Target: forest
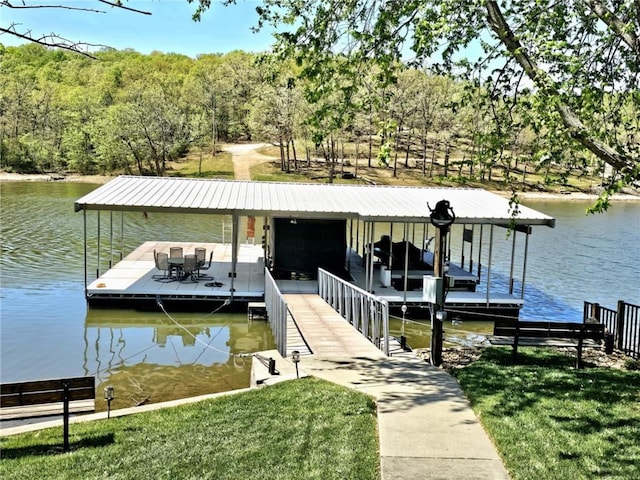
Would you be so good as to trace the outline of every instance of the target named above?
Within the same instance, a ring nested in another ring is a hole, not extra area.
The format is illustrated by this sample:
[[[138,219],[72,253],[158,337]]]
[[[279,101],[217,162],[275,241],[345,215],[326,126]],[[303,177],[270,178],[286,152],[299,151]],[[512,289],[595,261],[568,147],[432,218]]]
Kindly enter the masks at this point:
[[[491,87],[404,65],[391,82],[378,82],[376,65],[372,62],[359,88],[342,104],[314,100],[313,94],[322,95],[322,85],[307,85],[298,65],[265,55],[236,51],[225,54],[207,54],[192,58],[178,54],[156,52],[146,55],[130,50],[102,49],[93,58],[32,43],[10,48],[0,44],[0,169],[20,173],[56,172],[90,174],[168,175],[171,162],[178,162],[190,152],[216,156],[221,142],[266,142],[278,147],[282,172],[301,172],[313,164],[325,170],[328,181],[345,174],[345,166],[362,165],[368,169],[384,169],[395,178],[400,168],[431,184],[435,177],[459,184],[498,181],[511,188],[522,189],[527,183],[527,175],[535,175],[535,188],[544,189],[551,185],[568,185],[568,178],[590,178],[589,185],[606,175],[605,163],[567,136],[553,134],[549,110],[530,89],[513,98],[499,95]],[[610,99],[622,105],[622,115],[638,116],[638,105],[630,99]]]

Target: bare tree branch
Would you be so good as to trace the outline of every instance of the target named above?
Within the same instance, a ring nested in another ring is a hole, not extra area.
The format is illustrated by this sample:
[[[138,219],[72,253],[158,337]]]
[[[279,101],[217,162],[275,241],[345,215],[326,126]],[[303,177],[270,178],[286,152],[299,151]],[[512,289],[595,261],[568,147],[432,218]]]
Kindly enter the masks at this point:
[[[16,9],[30,9],[51,8],[72,10],[93,12],[94,13],[107,13],[101,10],[97,10],[85,7],[76,7],[65,5],[51,5],[47,4],[31,5],[27,5],[23,3],[22,5],[16,5],[12,4],[9,0],[0,0],[0,6],[5,6],[9,8]]]
[[[96,47],[108,47],[105,45],[99,45],[80,42],[73,42],[54,33],[47,34],[37,38],[31,35],[31,30],[21,34],[15,30],[16,23],[7,28],[0,27],[0,34],[5,33],[48,47],[53,47],[71,51],[93,59],[97,58],[87,51],[87,47],[93,46]]]
[[[106,4],[111,6],[138,13],[146,15],[152,15],[152,13],[148,11],[145,11],[126,6],[119,0],[115,1],[117,2],[113,2],[106,0],[97,0],[98,2]]]
[[[88,52],[88,47],[109,47],[106,45],[72,41],[54,33],[47,34],[37,37],[32,34],[31,29],[20,33],[16,27],[20,24],[14,23],[7,27],[0,27],[0,35],[6,33],[22,39],[48,47],[58,48],[78,53],[93,59],[97,58]],[[106,11],[87,7],[78,7],[62,4],[28,4],[23,0],[18,4],[9,0],[0,0],[0,7],[5,7],[15,9],[32,9],[49,8],[89,12],[106,14]],[[136,13],[147,15],[151,15],[151,12],[140,10],[123,5],[122,0],[95,0],[96,2]]]

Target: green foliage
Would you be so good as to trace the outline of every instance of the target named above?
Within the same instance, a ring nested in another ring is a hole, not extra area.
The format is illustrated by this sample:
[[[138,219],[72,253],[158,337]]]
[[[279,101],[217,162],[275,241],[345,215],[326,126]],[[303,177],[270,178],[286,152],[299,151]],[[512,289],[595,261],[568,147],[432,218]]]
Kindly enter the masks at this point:
[[[2,154],[0,167],[22,172],[65,170],[81,173],[113,173],[164,174],[168,162],[175,161],[190,149],[206,141],[214,143],[219,139],[230,141],[251,138],[247,123],[247,111],[256,83],[251,79],[256,72],[252,67],[255,56],[241,52],[233,52],[224,56],[204,56],[196,60],[182,55],[154,53],[145,56],[132,51],[106,50],[95,54],[96,61],[75,54],[29,44],[24,46],[3,48],[0,75],[0,150]]]
[[[278,30],[274,54],[257,56],[243,52],[201,55],[196,60],[183,55],[155,53],[149,55],[109,49],[96,53],[97,60],[36,45],[0,49],[0,167],[21,171],[71,170],[79,172],[163,174],[188,151],[206,148],[215,156],[218,141],[264,140],[280,147],[282,171],[301,170],[299,144],[315,146],[305,151],[307,167],[315,159],[325,164],[331,181],[340,162],[353,161],[343,157],[344,144],[355,145],[360,158],[366,154],[370,169],[374,158],[396,178],[401,162],[406,173],[421,166],[421,182],[428,183],[437,175],[459,185],[480,182],[516,189],[528,187],[525,173],[539,172],[536,183],[549,190],[569,186],[576,177],[594,177],[604,161],[616,167],[600,179],[606,191],[594,210],[606,210],[609,194],[638,181],[640,91],[637,87],[638,64],[623,33],[635,31],[638,6],[629,1],[618,2],[615,13],[607,16],[596,10],[597,2],[508,2],[502,6],[490,1],[414,0],[375,2],[365,0],[263,0],[258,6],[258,28],[272,23]],[[210,7],[209,0],[194,0],[197,18]],[[530,59],[532,68],[523,67],[523,59]],[[513,172],[523,172],[521,181]]]

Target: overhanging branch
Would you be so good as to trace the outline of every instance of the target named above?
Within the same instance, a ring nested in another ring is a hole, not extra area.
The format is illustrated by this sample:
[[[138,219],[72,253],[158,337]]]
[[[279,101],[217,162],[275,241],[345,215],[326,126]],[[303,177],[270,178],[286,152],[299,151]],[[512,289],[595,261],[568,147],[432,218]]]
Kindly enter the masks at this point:
[[[31,35],[30,30],[24,33],[20,33],[15,30],[15,23],[8,28],[0,27],[0,33],[7,33],[22,39],[48,47],[59,48],[77,53],[96,60],[96,57],[86,50],[89,46],[97,47],[107,47],[104,45],[99,45],[80,42],[73,42],[54,33],[43,35],[37,38]]]
[[[109,47],[106,45],[96,44],[92,44],[85,42],[78,42],[67,39],[55,33],[46,34],[39,36],[34,36],[30,29],[22,32],[17,30],[18,23],[13,23],[7,27],[0,27],[0,34],[9,34],[22,39],[48,47],[57,48],[74,52],[93,59],[97,58],[88,51],[88,47]],[[28,4],[23,0],[20,4],[7,0],[0,0],[0,7],[4,7],[14,9],[40,9],[44,8],[80,11],[105,14],[107,11],[86,7],[79,7],[63,4],[54,4],[38,3]],[[99,3],[145,15],[151,15],[151,12],[145,11],[130,7],[124,5],[121,0],[94,0]]]
[[[496,1],[486,0],[485,4],[488,16],[489,25],[510,53],[524,70],[527,75],[542,92],[560,99],[560,92],[555,82],[545,71],[540,68],[530,56],[527,51],[508,25],[497,2]],[[620,171],[632,169],[636,162],[617,151],[609,145],[594,137],[585,125],[570,107],[559,100],[555,104],[564,124],[570,135],[599,158]]]

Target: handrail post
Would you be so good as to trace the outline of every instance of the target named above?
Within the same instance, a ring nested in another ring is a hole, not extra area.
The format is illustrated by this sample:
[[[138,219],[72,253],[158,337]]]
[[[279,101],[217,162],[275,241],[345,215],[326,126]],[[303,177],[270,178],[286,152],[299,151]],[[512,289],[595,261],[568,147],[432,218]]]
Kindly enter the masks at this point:
[[[623,349],[624,337],[625,315],[626,311],[626,305],[623,300],[619,300],[617,304],[616,332],[615,332],[617,339],[617,347],[620,351]]]

